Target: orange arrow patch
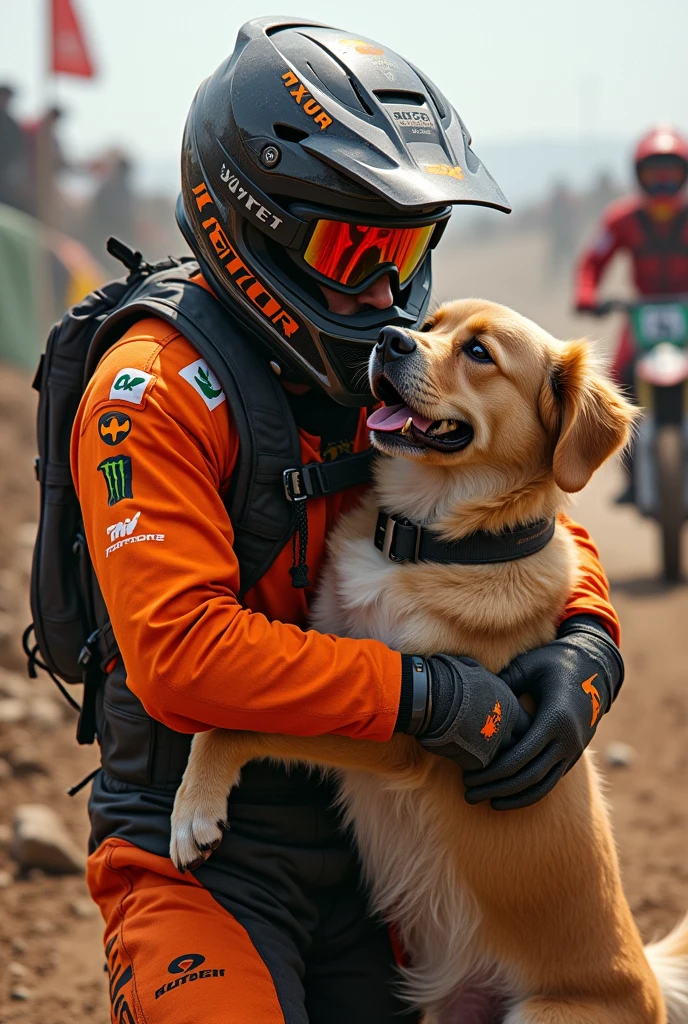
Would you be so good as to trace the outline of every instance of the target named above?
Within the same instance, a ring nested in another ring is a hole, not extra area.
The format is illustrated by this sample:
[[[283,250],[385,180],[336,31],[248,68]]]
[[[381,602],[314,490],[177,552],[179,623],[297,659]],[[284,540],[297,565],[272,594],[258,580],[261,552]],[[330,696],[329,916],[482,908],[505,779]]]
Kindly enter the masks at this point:
[[[502,718],[501,702],[497,701],[494,706],[493,711],[488,714],[486,721],[480,733],[486,740],[490,740],[493,736],[497,734]]]
[[[581,686],[584,692],[590,695],[592,703],[592,713],[591,726],[593,728],[599,716],[601,708],[601,701],[599,693],[596,687],[592,685],[598,674],[596,673],[581,684]]]

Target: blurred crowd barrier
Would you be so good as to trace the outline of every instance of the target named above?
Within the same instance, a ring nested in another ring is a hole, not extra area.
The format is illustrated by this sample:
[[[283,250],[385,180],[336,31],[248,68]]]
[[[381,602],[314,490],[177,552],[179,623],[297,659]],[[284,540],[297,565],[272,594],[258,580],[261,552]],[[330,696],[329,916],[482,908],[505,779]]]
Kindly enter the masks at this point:
[[[60,142],[61,127],[68,113],[53,105],[36,121],[22,123],[13,115],[13,88],[0,84],[0,360],[26,368],[34,368],[50,324],[60,317],[66,308],[110,278],[121,276],[125,269],[108,255],[104,243],[113,234],[151,259],[186,250],[174,222],[174,196],[142,196],[136,192],[132,159],[115,147],[86,160],[74,161]]]

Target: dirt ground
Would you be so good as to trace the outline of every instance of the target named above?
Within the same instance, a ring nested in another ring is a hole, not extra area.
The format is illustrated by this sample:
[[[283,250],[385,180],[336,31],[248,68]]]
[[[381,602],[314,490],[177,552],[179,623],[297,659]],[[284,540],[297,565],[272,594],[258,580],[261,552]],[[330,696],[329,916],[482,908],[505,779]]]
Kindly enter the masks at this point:
[[[577,502],[575,514],[588,526],[599,545],[623,626],[627,679],[619,703],[601,725],[594,744],[607,785],[628,896],[644,937],[663,934],[688,907],[688,815],[685,796],[688,779],[688,689],[686,683],[686,625],[688,621],[688,589],[682,586],[668,590],[657,583],[658,549],[653,524],[640,521],[632,510],[614,508],[609,501],[620,482],[617,469],[601,473]],[[99,916],[89,906],[86,888],[81,877],[52,878],[35,871],[20,877],[7,851],[13,808],[28,801],[48,804],[60,814],[76,841],[86,845],[86,791],[70,800],[64,790],[97,764],[97,750],[75,745],[73,714],[68,710],[53,727],[30,720],[0,727],[0,1024],[106,1024],[108,1013]],[[23,663],[16,637],[28,620],[26,589],[32,535],[35,527],[37,490],[32,471],[34,399],[26,377],[6,368],[0,371],[0,496],[3,526],[0,536],[0,686],[26,686],[26,693],[46,696],[54,685],[45,678],[34,683],[3,675],[3,669],[22,674]],[[539,239],[523,236],[476,248],[443,263],[438,290],[441,296],[480,294],[509,303],[561,336],[600,332],[600,326],[571,319],[565,286],[542,283],[543,250]],[[610,742],[623,740],[636,754],[628,767],[610,767],[607,757]],[[17,758],[17,749],[33,753],[34,767]],[[19,986],[29,998],[18,1002],[9,994]],[[604,324],[605,333],[612,338],[613,326]]]

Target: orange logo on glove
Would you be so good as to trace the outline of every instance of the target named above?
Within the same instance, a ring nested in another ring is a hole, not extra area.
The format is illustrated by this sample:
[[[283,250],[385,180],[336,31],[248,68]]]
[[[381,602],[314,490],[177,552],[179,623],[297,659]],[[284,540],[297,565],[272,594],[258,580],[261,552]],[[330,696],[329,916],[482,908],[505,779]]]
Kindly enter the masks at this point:
[[[598,677],[596,672],[595,674],[583,682],[581,686],[584,692],[590,695],[592,703],[592,712],[591,727],[594,726],[599,716],[601,708],[601,701],[599,692],[593,684],[594,679]]]
[[[501,704],[498,700],[494,706],[493,711],[488,714],[486,721],[480,733],[488,742],[499,731],[499,727],[502,719],[502,713]]]

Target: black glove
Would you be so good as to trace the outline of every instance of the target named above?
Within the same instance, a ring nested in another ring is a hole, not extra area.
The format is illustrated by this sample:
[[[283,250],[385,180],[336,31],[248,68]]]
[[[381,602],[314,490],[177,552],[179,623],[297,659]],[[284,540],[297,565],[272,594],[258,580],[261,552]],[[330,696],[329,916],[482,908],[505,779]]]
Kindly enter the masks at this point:
[[[615,311],[618,305],[611,300],[602,300],[604,301],[589,304],[585,303],[580,303],[576,305],[576,312],[602,318]]]
[[[531,720],[507,685],[478,662],[470,658],[439,655],[427,658],[403,656],[402,700],[396,729],[414,735],[426,750],[454,761],[464,768],[485,768],[500,751],[526,732]]]
[[[465,772],[466,799],[471,805],[489,799],[494,810],[509,810],[533,804],[549,793],[562,776],[574,765],[592,739],[602,715],[608,711],[623,682],[624,668],[619,650],[600,621],[592,616],[576,616],[562,623],[556,641],[515,658],[501,674],[516,695],[531,694],[538,710],[532,724],[523,738],[493,761],[487,769]]]

